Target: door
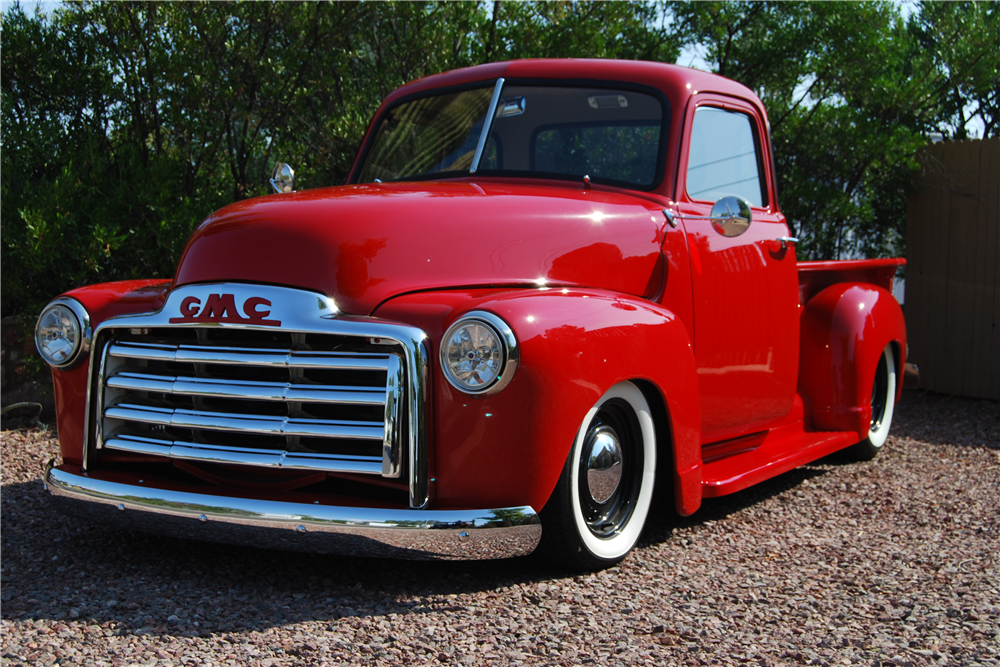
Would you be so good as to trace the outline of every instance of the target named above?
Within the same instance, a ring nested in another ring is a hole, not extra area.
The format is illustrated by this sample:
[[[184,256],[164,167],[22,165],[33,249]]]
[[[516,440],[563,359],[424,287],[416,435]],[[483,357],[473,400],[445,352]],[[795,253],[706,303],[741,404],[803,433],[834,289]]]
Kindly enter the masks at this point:
[[[689,107],[679,185],[678,208],[683,215],[708,217],[715,201],[730,195],[741,197],[751,204],[752,220],[748,226],[726,227],[707,219],[682,218],[688,243],[693,286],[695,354],[701,394],[703,442],[714,442],[770,428],[790,412],[796,391],[799,341],[798,282],[794,247],[779,240],[790,233],[774,201],[774,186],[765,165],[771,164],[762,138],[766,137],[761,114],[751,104],[720,96],[697,95]]]

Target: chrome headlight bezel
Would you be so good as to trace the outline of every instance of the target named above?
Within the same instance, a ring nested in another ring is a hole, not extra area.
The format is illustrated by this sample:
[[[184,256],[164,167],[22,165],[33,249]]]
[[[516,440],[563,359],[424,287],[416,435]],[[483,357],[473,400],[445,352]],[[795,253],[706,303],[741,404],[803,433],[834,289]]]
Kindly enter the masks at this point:
[[[509,325],[501,318],[491,313],[483,311],[471,311],[461,316],[449,326],[440,344],[439,357],[443,375],[454,388],[463,393],[475,396],[493,395],[504,389],[512,379],[519,361],[519,347],[517,339]],[[456,334],[460,329],[471,324],[483,326],[496,338],[502,357],[497,365],[497,372],[494,378],[478,387],[469,386],[454,373],[449,358],[449,350]]]
[[[35,332],[35,344],[41,358],[53,368],[62,369],[68,369],[74,366],[89,353],[92,339],[92,328],[89,314],[80,302],[68,297],[61,297],[49,303],[42,311],[36,323]],[[72,332],[75,339],[71,352],[61,359],[55,359],[46,354],[45,341],[42,340],[42,324],[44,319],[54,311],[61,311]]]

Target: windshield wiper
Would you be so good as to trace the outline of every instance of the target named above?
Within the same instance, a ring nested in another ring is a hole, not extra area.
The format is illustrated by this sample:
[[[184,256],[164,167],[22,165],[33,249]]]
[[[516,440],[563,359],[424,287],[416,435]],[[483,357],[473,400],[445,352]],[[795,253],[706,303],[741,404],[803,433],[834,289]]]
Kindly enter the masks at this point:
[[[496,81],[489,109],[483,127],[472,163],[470,167],[469,173],[474,174],[478,170],[489,134],[495,117],[505,79],[502,77]]]

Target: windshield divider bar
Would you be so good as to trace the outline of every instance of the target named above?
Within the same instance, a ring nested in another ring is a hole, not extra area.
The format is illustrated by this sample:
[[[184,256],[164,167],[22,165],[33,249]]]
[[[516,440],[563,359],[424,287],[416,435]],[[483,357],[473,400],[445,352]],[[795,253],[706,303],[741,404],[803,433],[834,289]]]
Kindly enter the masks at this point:
[[[478,143],[469,173],[474,174],[478,170],[489,134],[495,117],[505,79],[501,77],[496,81],[490,105]]]

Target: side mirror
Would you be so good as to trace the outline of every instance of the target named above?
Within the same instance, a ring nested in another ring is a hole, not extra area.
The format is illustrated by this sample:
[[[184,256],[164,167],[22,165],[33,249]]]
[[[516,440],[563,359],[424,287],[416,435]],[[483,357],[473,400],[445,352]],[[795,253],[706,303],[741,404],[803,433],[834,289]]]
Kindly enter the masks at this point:
[[[745,199],[737,196],[727,196],[718,200],[712,208],[710,216],[713,228],[719,233],[727,237],[739,236],[748,229],[752,220],[751,204]]]
[[[286,163],[280,162],[276,164],[274,172],[269,182],[276,193],[291,193],[294,189],[294,170]]]

